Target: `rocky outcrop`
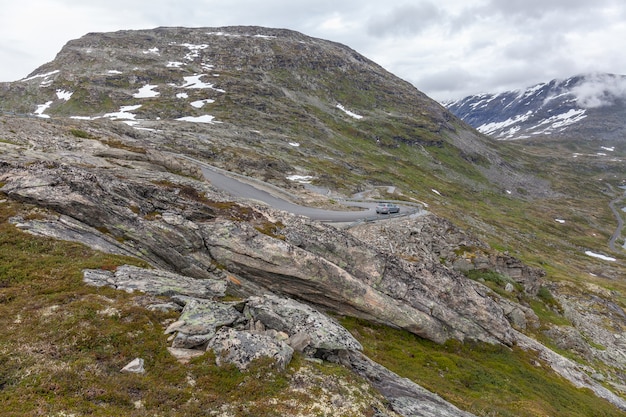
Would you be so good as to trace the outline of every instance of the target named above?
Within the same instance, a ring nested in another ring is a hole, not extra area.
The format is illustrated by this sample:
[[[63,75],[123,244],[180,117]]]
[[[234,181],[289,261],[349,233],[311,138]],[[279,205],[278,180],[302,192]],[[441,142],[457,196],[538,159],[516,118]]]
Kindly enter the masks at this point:
[[[385,222],[378,225],[358,225],[350,229],[350,233],[362,240],[405,259],[416,262],[442,263],[462,273],[471,270],[486,270],[495,271],[509,277],[512,281],[522,285],[525,292],[531,295],[536,295],[543,281],[544,271],[538,268],[529,267],[510,255],[493,250],[483,242],[457,227],[447,220],[432,214],[420,214]]]
[[[291,299],[285,299],[270,295],[266,295],[259,297],[249,297],[243,313],[254,323],[260,322],[265,329],[272,329],[290,335],[289,342],[295,349],[311,356],[318,356],[328,351],[339,351],[343,350],[362,351],[362,346],[349,332],[327,316],[319,313],[311,307]]]
[[[501,309],[486,293],[483,287],[454,272],[433,265],[409,263],[395,257],[383,254],[352,237],[333,228],[292,216],[280,218],[286,240],[276,239],[259,232],[248,224],[229,221],[217,221],[202,225],[203,234],[212,257],[226,268],[244,279],[252,281],[272,291],[299,298],[342,314],[351,315],[404,329],[438,342],[443,342],[449,338],[472,339],[510,344],[510,326]]]
[[[243,317],[240,312],[235,309],[233,305],[211,301],[192,299],[186,301],[185,305],[179,320],[171,324],[165,331],[166,334],[175,334],[172,344],[172,348],[184,348],[186,349],[197,348],[205,349],[208,342],[214,338],[218,330],[224,326],[232,326],[241,321]]]
[[[155,295],[168,295],[172,301],[186,303],[179,320],[169,325],[164,333],[175,334],[169,352],[184,362],[209,350],[213,351],[217,365],[232,364],[244,372],[255,360],[264,359],[271,361],[278,370],[284,370],[291,360],[295,350],[307,357],[331,361],[344,365],[365,379],[385,397],[394,412],[406,417],[440,417],[453,416],[470,417],[474,415],[460,410],[437,395],[379,365],[361,353],[362,347],[350,333],[331,318],[311,307],[295,300],[272,295],[254,296],[239,302],[227,303],[205,298],[188,296],[192,290],[182,285],[163,294],[163,281],[158,277],[170,277],[174,275],[161,271],[124,266],[114,273],[102,270],[84,270],[84,283],[96,286],[108,286],[122,290],[142,288],[142,292]],[[145,373],[142,359],[137,358],[121,371]],[[120,285],[116,276],[128,276],[130,270],[135,278],[131,285]],[[210,299],[214,294],[207,294]]]
[[[167,296],[174,295],[208,299],[225,296],[226,282],[218,279],[197,279],[174,273],[161,270],[151,270],[127,265],[123,265],[114,271],[100,270],[84,270],[84,283],[95,286],[107,286],[128,292],[138,291],[152,295]]]
[[[266,208],[223,202],[221,196],[209,187],[193,180],[175,183],[174,178],[148,181],[138,178],[113,176],[107,171],[57,165],[32,164],[26,168],[3,166],[0,181],[5,183],[3,189],[10,197],[45,207],[97,231],[111,245],[146,260],[155,266],[198,278],[209,279],[230,274],[238,277],[230,282],[247,282],[258,288],[295,297],[339,313],[356,316],[404,329],[438,342],[451,338],[470,339],[511,344],[511,327],[502,309],[485,291],[484,287],[438,264],[427,260],[421,263],[409,262],[370,246],[344,232],[303,218],[270,211]],[[49,230],[35,224],[48,223],[48,218],[19,223],[31,230]],[[62,224],[54,215],[51,221],[58,230]],[[245,288],[236,288],[246,297]],[[81,237],[73,232],[72,238]]]

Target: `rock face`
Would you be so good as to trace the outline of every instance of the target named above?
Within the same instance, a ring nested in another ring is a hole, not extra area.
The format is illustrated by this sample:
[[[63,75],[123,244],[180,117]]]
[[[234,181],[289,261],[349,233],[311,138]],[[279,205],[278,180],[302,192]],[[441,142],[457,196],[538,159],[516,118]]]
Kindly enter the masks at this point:
[[[104,238],[113,237],[110,241],[121,251],[139,256],[157,266],[198,278],[209,279],[224,273],[218,266],[259,287],[298,298],[343,314],[353,315],[404,329],[439,342],[452,338],[480,340],[512,344],[511,327],[501,308],[485,292],[483,287],[446,268],[430,262],[415,264],[381,252],[344,232],[300,218],[239,205],[219,203],[222,198],[209,188],[197,182],[192,184],[204,191],[202,195],[189,183],[178,184],[167,182],[163,185],[127,178],[121,181],[103,170],[88,173],[77,167],[57,166],[51,169],[35,164],[25,168],[4,166],[0,181],[6,182],[2,190],[13,198],[37,204],[80,222]],[[279,223],[284,240],[262,232],[271,219]],[[21,223],[32,231],[47,219]],[[52,218],[52,222],[58,225],[58,218]]]
[[[506,254],[491,250],[486,244],[455,226],[445,219],[430,214],[398,219],[375,226],[360,225],[350,229],[350,233],[362,240],[381,249],[415,262],[426,262],[432,264],[443,263],[453,269],[463,272],[471,270],[491,270],[506,275],[513,281],[523,286],[526,293],[536,295],[543,281],[544,271],[540,269],[527,266],[517,259]]]
[[[271,238],[246,225],[232,222],[215,222],[204,225],[203,230],[213,258],[234,273],[273,291],[300,298],[343,314],[353,315],[404,329],[442,343],[449,338],[473,339],[511,344],[510,326],[497,304],[476,284],[444,268],[428,268],[424,265],[415,265],[394,257],[384,255],[345,234],[338,233],[336,229],[298,219],[283,218],[285,240]],[[299,247],[289,243],[294,238]],[[438,301],[446,299],[445,306]]]

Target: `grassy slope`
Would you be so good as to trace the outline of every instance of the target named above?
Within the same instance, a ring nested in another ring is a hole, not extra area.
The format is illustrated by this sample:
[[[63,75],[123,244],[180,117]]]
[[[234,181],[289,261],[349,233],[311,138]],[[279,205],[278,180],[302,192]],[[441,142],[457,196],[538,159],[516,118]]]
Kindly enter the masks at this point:
[[[82,282],[82,268],[112,268],[127,263],[142,265],[141,261],[96,252],[79,244],[34,237],[18,230],[6,221],[21,207],[4,201],[0,205],[0,326],[3,330],[0,347],[0,416],[44,415],[49,416],[73,415],[78,416],[202,416],[226,406],[234,416],[275,416],[323,413],[324,398],[329,403],[335,394],[344,395],[349,389],[354,408],[344,412],[348,416],[367,415],[373,394],[363,387],[362,381],[337,365],[308,363],[297,356],[284,373],[278,373],[264,363],[259,363],[248,372],[241,372],[233,367],[217,367],[210,352],[185,365],[180,364],[167,351],[167,336],[163,334],[164,324],[177,318],[178,314],[150,311],[139,305],[144,297],[107,288],[87,287]],[[144,358],[147,371],[144,375],[120,373],[120,369],[137,357]],[[292,382],[297,380],[305,389],[300,390]]]
[[[403,331],[367,323],[354,319],[343,319],[342,324],[348,328],[363,345],[368,356],[402,376],[406,377],[435,392],[461,408],[481,416],[523,417],[544,416],[562,417],[611,416],[623,416],[624,412],[617,409],[588,390],[577,389],[553,372],[531,353],[495,345],[449,342],[442,346]]]

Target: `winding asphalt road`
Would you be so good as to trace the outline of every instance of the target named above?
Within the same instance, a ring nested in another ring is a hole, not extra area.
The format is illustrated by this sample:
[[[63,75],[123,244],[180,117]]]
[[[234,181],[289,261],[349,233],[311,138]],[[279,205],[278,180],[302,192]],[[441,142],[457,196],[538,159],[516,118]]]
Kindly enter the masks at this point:
[[[339,211],[314,208],[298,205],[270,193],[265,189],[274,187],[268,184],[257,187],[227,174],[222,170],[192,158],[184,157],[196,163],[201,167],[204,177],[216,187],[228,193],[234,197],[257,200],[269,205],[274,208],[305,216],[323,222],[354,222],[364,220],[386,219],[393,216],[387,215],[380,215],[375,213],[376,202],[350,201],[342,201],[343,205],[361,208],[360,210],[348,211]],[[420,212],[419,207],[401,206],[401,215],[405,215]]]
[[[612,251],[617,251],[615,244],[617,239],[621,236],[621,233],[624,226],[624,221],[621,215],[615,205],[619,202],[626,198],[626,190],[623,195],[613,200],[609,204],[610,208],[617,220],[617,225],[616,230],[611,237],[609,241],[609,246]],[[626,242],[624,246],[626,249]]]

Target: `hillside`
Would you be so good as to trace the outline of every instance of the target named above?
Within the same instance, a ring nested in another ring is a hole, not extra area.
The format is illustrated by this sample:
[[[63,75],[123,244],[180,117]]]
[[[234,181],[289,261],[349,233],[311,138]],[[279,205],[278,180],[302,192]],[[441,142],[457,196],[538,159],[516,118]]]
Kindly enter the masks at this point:
[[[409,84],[345,46],[285,30],[251,27],[173,28],[93,34],[69,42],[53,60],[18,82],[0,84],[0,184],[2,217],[0,315],[11,336],[2,341],[0,385],[7,415],[311,415],[427,416],[516,415],[622,415],[626,409],[623,348],[626,326],[622,253],[612,253],[609,261],[584,253],[607,253],[605,235],[614,228],[608,201],[617,197],[619,178],[597,186],[598,165],[583,165],[584,177],[558,156],[495,141],[477,132]],[[396,199],[404,216],[382,216],[349,224],[327,224],[289,213],[255,200],[234,197],[216,181],[207,181],[203,169],[213,169],[296,204],[355,211],[347,205]]]

